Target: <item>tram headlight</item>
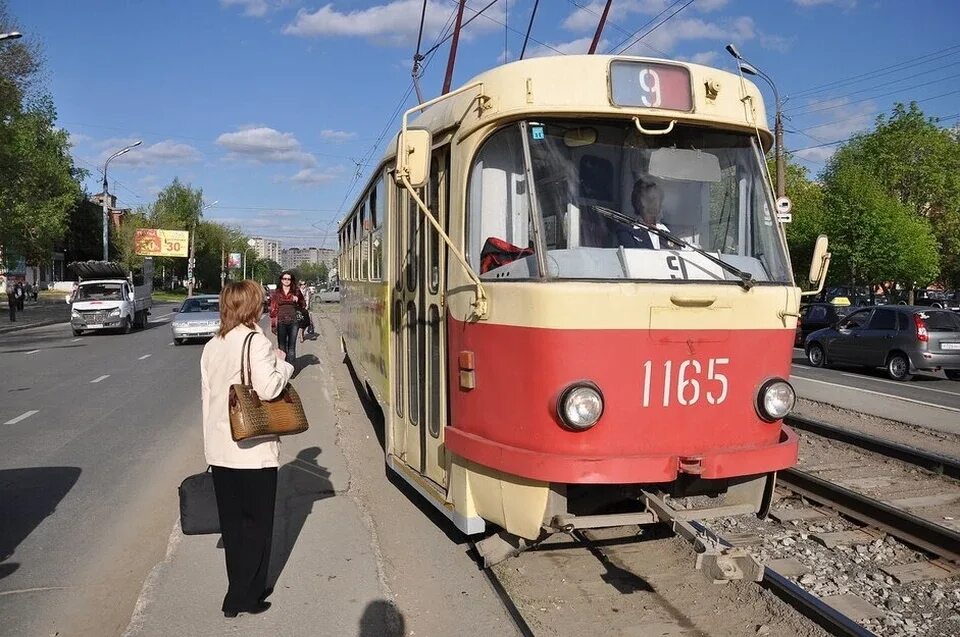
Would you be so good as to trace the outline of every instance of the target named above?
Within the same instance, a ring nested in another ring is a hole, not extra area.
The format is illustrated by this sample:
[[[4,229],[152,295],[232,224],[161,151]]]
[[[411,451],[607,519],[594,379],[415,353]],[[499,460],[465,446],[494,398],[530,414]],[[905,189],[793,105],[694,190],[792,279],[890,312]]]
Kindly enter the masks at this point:
[[[559,398],[557,408],[560,419],[569,428],[579,431],[585,430],[595,425],[602,415],[604,407],[603,398],[599,389],[595,384],[588,382],[580,382],[571,385],[562,392]]]
[[[792,411],[796,400],[795,392],[792,386],[783,379],[776,378],[767,381],[761,386],[758,392],[756,406],[759,415],[764,421],[773,422],[782,419]]]

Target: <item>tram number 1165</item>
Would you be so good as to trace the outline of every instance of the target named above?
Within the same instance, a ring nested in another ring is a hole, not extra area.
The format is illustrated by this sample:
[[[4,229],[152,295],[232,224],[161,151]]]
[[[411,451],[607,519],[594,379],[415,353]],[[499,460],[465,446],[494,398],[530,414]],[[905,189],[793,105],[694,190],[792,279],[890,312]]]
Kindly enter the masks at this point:
[[[655,379],[657,385],[662,385],[662,407],[668,407],[675,403],[681,406],[692,406],[703,400],[712,405],[722,404],[727,397],[729,388],[727,376],[723,373],[722,368],[729,363],[729,358],[711,358],[703,362],[694,359],[680,360],[677,364],[669,360],[655,366],[654,362],[650,360],[643,362],[643,407],[649,407],[652,399],[651,395]],[[657,403],[661,395],[653,398]]]

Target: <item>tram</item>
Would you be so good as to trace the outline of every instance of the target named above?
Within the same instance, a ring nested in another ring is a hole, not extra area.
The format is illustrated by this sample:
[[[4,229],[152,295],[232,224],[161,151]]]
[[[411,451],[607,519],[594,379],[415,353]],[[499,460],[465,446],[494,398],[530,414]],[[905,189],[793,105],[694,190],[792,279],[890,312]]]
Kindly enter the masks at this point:
[[[735,514],[766,514],[777,472],[796,463],[799,440],[781,421],[795,403],[788,379],[801,290],[795,285],[782,224],[763,158],[772,141],[759,89],[743,77],[701,65],[635,57],[585,55],[536,58],[504,64],[404,114],[402,129],[339,229],[342,344],[358,378],[383,411],[386,464],[467,534],[481,534],[493,523],[518,546],[554,532],[671,519],[686,521]],[[822,236],[810,272],[811,294],[822,288],[829,256]],[[707,506],[679,510],[678,497],[708,495]]]

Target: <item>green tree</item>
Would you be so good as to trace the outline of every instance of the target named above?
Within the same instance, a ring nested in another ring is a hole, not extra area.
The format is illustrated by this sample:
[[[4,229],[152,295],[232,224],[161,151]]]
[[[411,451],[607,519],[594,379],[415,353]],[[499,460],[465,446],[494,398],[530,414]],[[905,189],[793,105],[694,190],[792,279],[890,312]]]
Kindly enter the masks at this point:
[[[830,280],[858,285],[883,283],[888,285],[893,282],[927,284],[937,276],[939,267],[936,243],[927,221],[913,215],[909,208],[886,192],[877,176],[864,166],[849,162],[840,162],[831,165],[823,196],[824,228],[830,238],[833,257],[830,273]]]
[[[856,164],[875,177],[887,194],[906,206],[916,218],[928,220],[937,242],[944,283],[960,287],[960,141],[957,131],[940,127],[935,119],[927,118],[914,102],[907,106],[897,103],[890,116],[879,116],[874,131],[859,136],[839,149],[829,163],[824,173],[824,180],[830,182],[837,171]]]
[[[807,280],[814,247],[817,237],[825,231],[823,192],[821,185],[808,179],[806,168],[787,161],[786,168],[786,194],[791,198],[793,205],[791,223],[786,225],[786,234],[796,281],[801,286]]]

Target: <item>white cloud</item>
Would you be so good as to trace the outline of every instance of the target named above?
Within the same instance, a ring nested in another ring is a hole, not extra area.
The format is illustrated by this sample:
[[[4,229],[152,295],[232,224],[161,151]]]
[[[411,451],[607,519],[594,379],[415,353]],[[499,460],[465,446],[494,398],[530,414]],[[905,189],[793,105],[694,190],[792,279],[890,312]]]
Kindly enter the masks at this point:
[[[696,53],[690,59],[690,61],[697,64],[710,65],[714,64],[718,56],[718,52],[713,50]]]
[[[329,129],[323,129],[319,134],[322,139],[335,142],[341,142],[349,140],[356,137],[356,133]]]
[[[265,217],[269,218],[274,217],[294,217],[302,215],[299,211],[284,210],[270,210],[256,213],[258,217]]]
[[[264,17],[269,11],[283,7],[293,3],[296,0],[220,0],[221,6],[225,8],[238,7],[243,10],[243,15],[251,17]]]
[[[332,2],[313,12],[301,8],[292,22],[282,29],[285,34],[306,37],[364,37],[376,44],[405,45],[415,41],[418,33],[422,4],[421,0],[393,0],[387,3],[350,11],[338,11]],[[433,42],[446,25],[451,9],[451,3],[438,0],[428,0],[424,23],[423,42]],[[472,32],[487,31],[502,28],[494,20],[503,20],[503,10],[502,6],[496,5],[474,21],[463,31],[466,37]],[[468,10],[465,14],[465,21],[473,14]]]
[[[710,22],[698,18],[676,19],[667,22],[630,48],[635,51],[645,43],[650,46],[660,50],[669,51],[682,41],[711,40],[721,43],[730,41],[741,42],[753,39],[756,35],[753,19],[747,16],[742,16],[723,22]]]
[[[801,7],[808,7],[832,4],[836,5],[844,9],[853,9],[856,5],[856,0],[793,0],[794,4]]]
[[[837,148],[836,146],[825,146],[823,147],[809,148],[795,152],[793,154],[807,161],[815,163],[825,163],[835,152]]]
[[[290,181],[301,185],[310,186],[323,185],[335,180],[339,177],[340,171],[336,170],[317,168],[304,168],[290,178]]]
[[[758,36],[760,44],[764,48],[782,53],[788,52],[792,47],[796,39],[795,37],[787,37],[774,35],[758,32]]]
[[[258,127],[244,128],[239,131],[221,134],[216,140],[217,144],[229,151],[228,157],[232,159],[246,159],[261,163],[298,163],[305,167],[315,167],[317,162],[314,156],[302,150],[301,144],[292,133],[285,133],[269,127]]]
[[[148,166],[160,164],[169,164],[186,163],[198,161],[202,158],[202,154],[194,147],[188,144],[168,139],[149,145],[136,148],[114,160],[115,163],[136,166]]]
[[[575,54],[586,54],[592,41],[592,36],[589,36],[566,42],[554,43],[549,43],[550,46],[537,46],[529,50],[525,56],[525,58],[541,57],[562,54],[566,55]],[[601,39],[597,49],[598,51],[602,51],[611,44],[605,39]]]
[[[608,22],[614,23],[619,22],[636,13],[648,15],[655,15],[664,9],[668,3],[664,0],[621,0],[612,4],[608,17]],[[570,31],[578,31],[595,30],[604,7],[605,2],[601,0],[593,0],[584,7],[576,9],[563,21],[562,26]]]
[[[819,102],[815,101],[809,103],[816,109],[829,109],[816,113],[820,121],[811,125],[806,125],[800,129],[817,138],[826,141],[833,141],[846,138],[854,133],[871,127],[876,117],[877,108],[871,101],[847,106],[848,99],[836,99]]]
[[[710,12],[718,10],[724,7],[728,4],[729,0],[700,0],[696,3],[696,7],[703,12]]]

